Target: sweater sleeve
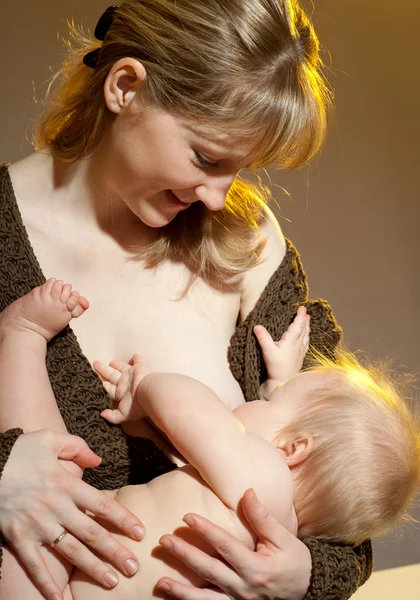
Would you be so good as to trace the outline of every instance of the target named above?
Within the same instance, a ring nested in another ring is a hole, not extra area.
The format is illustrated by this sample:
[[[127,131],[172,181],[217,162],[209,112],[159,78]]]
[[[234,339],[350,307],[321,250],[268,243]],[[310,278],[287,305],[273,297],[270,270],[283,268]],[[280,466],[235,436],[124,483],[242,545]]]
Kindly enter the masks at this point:
[[[0,483],[3,472],[5,466],[8,460],[13,447],[17,439],[24,432],[20,429],[16,428],[8,430],[4,433],[0,433]],[[1,578],[2,552],[3,545],[6,545],[6,541],[1,537],[1,531],[0,534],[0,580]]]
[[[341,339],[342,331],[336,322],[329,304],[323,300],[309,300],[307,281],[298,253],[289,240],[286,240],[286,254],[281,264],[271,278],[252,312],[247,316],[246,320],[238,325],[231,340],[228,354],[231,370],[241,387],[247,402],[258,398],[260,385],[265,381],[267,375],[261,352],[253,331],[254,325],[261,324],[267,329],[274,339],[279,339],[292,321],[299,305],[305,305],[311,317],[311,347],[333,358],[335,349]],[[315,538],[309,538],[304,540],[311,553],[312,559],[312,570],[310,586],[304,600],[347,600],[370,576],[372,569],[372,548],[369,540],[357,547],[329,543]]]
[[[310,538],[303,540],[311,552],[312,562],[312,570],[310,586],[304,600],[348,600],[356,591],[359,587],[365,583],[372,573],[373,563],[371,542],[368,540],[356,547],[337,544],[331,544],[315,538]]]

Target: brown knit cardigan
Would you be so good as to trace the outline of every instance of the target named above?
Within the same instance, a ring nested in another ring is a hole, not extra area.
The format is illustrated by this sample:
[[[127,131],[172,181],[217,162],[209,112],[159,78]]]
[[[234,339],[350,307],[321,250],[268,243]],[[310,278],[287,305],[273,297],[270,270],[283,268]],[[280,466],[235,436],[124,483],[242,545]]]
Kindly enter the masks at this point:
[[[59,408],[69,432],[82,437],[94,452],[102,457],[101,466],[84,470],[84,480],[98,489],[115,489],[127,485],[144,483],[176,467],[150,439],[127,436],[122,429],[107,422],[98,415],[109,403],[101,382],[83,353],[71,328],[67,327],[48,344],[47,367],[51,383]],[[246,401],[257,399],[259,386],[266,378],[265,368],[253,331],[254,324],[263,324],[275,339],[279,339],[292,320],[299,305],[305,304],[311,317],[311,344],[317,349],[330,354],[341,338],[341,330],[337,325],[328,304],[324,300],[309,301],[306,278],[297,252],[291,243],[287,240],[287,252],[281,264],[271,278],[256,306],[244,322],[238,325],[232,338],[229,350],[229,360],[232,372],[242,388]],[[44,283],[45,279],[29,241],[18,207],[6,165],[0,165],[0,311],[33,288]],[[312,574],[310,588],[304,600],[347,600],[370,575],[372,568],[371,545],[369,541],[355,548],[339,544],[331,544],[312,538],[304,540],[312,555]],[[0,434],[0,478],[16,438],[23,433],[21,429],[14,429]],[[2,542],[0,540],[0,567]]]

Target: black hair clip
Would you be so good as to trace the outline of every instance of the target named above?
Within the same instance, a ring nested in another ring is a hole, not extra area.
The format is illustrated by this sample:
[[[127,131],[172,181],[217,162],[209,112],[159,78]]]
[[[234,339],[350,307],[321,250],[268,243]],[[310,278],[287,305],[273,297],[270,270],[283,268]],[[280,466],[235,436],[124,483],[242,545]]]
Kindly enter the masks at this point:
[[[96,39],[101,40],[99,41],[104,41],[107,33],[114,19],[115,13],[117,6],[113,5],[108,7],[102,15],[99,20],[96,26],[94,34]]]
[[[96,26],[94,33],[96,39],[100,41],[104,41],[107,33],[113,22],[117,6],[113,5],[106,9],[100,18]],[[83,59],[83,63],[87,66],[92,68],[96,68],[99,53],[101,48],[98,48],[86,54]]]

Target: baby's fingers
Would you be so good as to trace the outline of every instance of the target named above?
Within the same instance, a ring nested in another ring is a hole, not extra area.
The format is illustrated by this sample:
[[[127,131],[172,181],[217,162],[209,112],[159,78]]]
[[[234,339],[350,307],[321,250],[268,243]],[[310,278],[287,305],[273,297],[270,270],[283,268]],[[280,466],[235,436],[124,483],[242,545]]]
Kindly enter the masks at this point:
[[[119,380],[121,376],[121,372],[112,366],[102,362],[103,361],[96,361],[92,364],[94,369],[103,380],[109,382],[114,385],[117,385]]]
[[[100,414],[104,419],[113,424],[120,424],[126,421],[127,420],[125,416],[117,409],[111,410],[113,409],[105,409],[105,410],[100,413]]]
[[[268,352],[276,347],[272,337],[266,329],[261,325],[256,325],[253,330],[255,334],[260,346],[263,353]]]
[[[259,325],[254,327],[254,332],[260,345],[264,361],[267,368],[270,372],[270,370],[276,362],[278,357],[278,347],[269,333],[263,326]]]
[[[109,397],[112,401],[116,401],[117,391],[117,386],[112,384],[108,381],[103,381],[103,386],[106,391],[107,392]]]

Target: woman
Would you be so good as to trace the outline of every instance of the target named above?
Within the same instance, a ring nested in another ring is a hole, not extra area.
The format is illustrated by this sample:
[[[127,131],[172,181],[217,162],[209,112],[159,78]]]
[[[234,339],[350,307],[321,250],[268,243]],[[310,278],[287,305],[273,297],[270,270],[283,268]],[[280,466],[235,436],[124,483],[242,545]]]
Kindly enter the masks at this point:
[[[288,168],[306,163],[319,148],[324,137],[329,93],[321,73],[317,39],[308,19],[296,2],[189,0],[127,0],[105,12],[95,32],[102,45],[73,32],[82,47],[71,50],[37,133],[34,154],[0,173],[1,222],[7,225],[1,232],[1,309],[52,275],[70,281],[92,300],[88,317],[52,341],[47,356],[49,374],[64,424],[62,433],[48,432],[48,414],[22,414],[13,403],[0,408],[0,422],[3,475],[0,481],[0,531],[46,598],[62,595],[43,564],[46,543],[105,587],[113,587],[118,580],[116,571],[104,563],[105,559],[127,577],[137,569],[133,556],[84,513],[85,509],[107,520],[137,540],[142,536],[139,521],[96,490],[143,482],[176,467],[161,449],[165,442],[146,424],[134,430],[112,428],[98,417],[108,401],[90,365],[96,359],[126,358],[139,349],[154,369],[182,372],[206,382],[230,407],[256,397],[264,376],[251,327],[263,323],[278,338],[291,320],[297,305],[307,301],[306,281],[294,248],[284,240],[261,192],[237,178],[239,169],[271,165]],[[370,573],[370,546],[343,548],[308,539],[304,546],[261,513],[248,494],[243,505],[251,525],[271,552],[250,553],[211,524],[197,518],[194,525],[234,567],[212,562],[172,537],[173,551],[232,597],[307,598],[348,597]],[[337,343],[340,334],[325,303],[310,303],[313,345],[326,351]],[[197,599],[211,597],[216,591],[188,589],[168,581],[173,596]],[[101,464],[80,440],[67,434],[65,430],[84,439],[103,459]],[[82,483],[80,467],[98,467],[85,473]]]

